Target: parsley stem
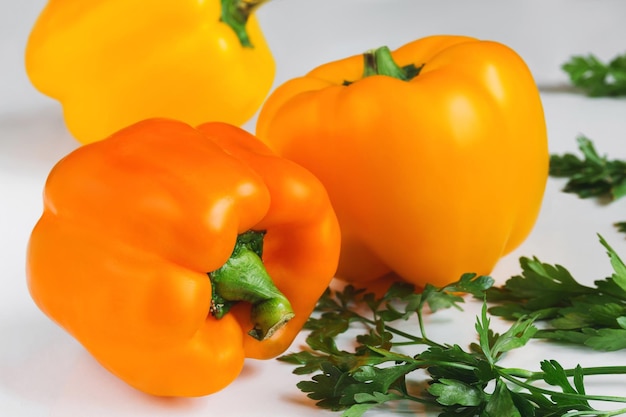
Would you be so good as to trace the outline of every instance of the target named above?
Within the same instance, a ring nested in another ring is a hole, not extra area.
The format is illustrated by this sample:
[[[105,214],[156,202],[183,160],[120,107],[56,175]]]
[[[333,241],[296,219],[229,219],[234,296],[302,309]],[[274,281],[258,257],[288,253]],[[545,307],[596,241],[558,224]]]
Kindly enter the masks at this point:
[[[446,347],[433,341],[426,337],[419,337],[384,324],[384,330],[406,339],[410,342],[394,342],[395,347],[400,344],[405,346],[419,344],[435,347],[439,347],[443,348]],[[353,319],[357,320],[366,325],[375,326],[377,325],[377,321],[364,316],[342,305],[341,310],[344,313],[350,313]],[[422,335],[424,335],[423,326],[423,322],[420,315],[418,313],[418,318]],[[376,312],[372,313],[376,316]]]
[[[587,367],[582,369],[585,376],[600,375],[615,375],[626,374],[626,366],[605,366],[601,367]],[[545,373],[540,371],[533,371],[517,368],[499,368],[499,371],[515,377],[519,377],[524,378],[528,381],[540,380],[544,378]],[[565,369],[563,372],[568,376],[574,376],[576,370],[572,369]]]
[[[418,309],[416,313],[418,318],[419,327],[422,338],[428,339],[426,335],[426,331],[425,329],[422,311],[423,309],[423,304],[421,304],[419,309]]]
[[[541,393],[552,396],[557,396],[561,398],[565,398],[577,400],[612,402],[626,403],[626,397],[595,395],[572,393],[568,393],[556,391],[535,386],[519,379],[511,374],[507,373],[505,369],[499,367],[495,367],[499,375],[503,378],[515,384],[520,387],[524,388],[531,392]],[[582,368],[586,375],[587,368]],[[596,373],[596,375],[601,375],[601,373]]]
[[[408,400],[422,404],[428,405],[432,404],[432,400],[429,398],[427,399],[419,397],[414,396],[407,393],[403,393],[403,395],[402,399]]]
[[[613,410],[609,411],[594,411],[596,417],[609,417],[622,415],[626,414],[626,408],[622,408],[622,409]],[[579,411],[575,412],[569,412],[566,417],[585,416],[590,416],[589,411]]]
[[[426,337],[419,337],[405,332],[390,326],[384,325],[384,329],[389,332],[394,334],[406,338],[411,342],[402,343],[404,345],[421,344],[433,347],[445,347],[431,340]],[[363,323],[375,326],[377,323],[373,320],[363,316],[357,314],[356,316],[360,319]],[[400,345],[400,343],[394,342],[394,346]],[[422,322],[420,319],[420,328]]]
[[[539,372],[531,371],[525,369],[519,368],[505,368],[500,370],[502,372],[512,376],[517,377],[524,378],[529,381],[541,379],[543,378],[543,372]]]
[[[467,365],[460,362],[444,361],[434,361],[416,360],[415,364],[418,364],[420,369],[426,369],[432,366],[438,366],[449,367],[451,368],[471,371],[476,371],[476,367],[472,365]]]

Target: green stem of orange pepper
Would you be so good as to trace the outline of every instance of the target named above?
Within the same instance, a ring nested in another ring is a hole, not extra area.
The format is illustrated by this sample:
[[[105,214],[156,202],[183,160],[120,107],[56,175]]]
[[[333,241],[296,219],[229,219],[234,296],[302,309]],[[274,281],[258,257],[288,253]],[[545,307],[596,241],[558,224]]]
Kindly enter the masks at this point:
[[[246,29],[246,24],[250,15],[262,4],[269,0],[221,0],[222,9],[221,14],[221,20],[232,28],[238,37],[243,48],[253,48]]]
[[[234,250],[227,262],[219,269],[208,274],[212,284],[212,291],[211,314],[217,318],[222,318],[236,302],[243,301],[252,304],[251,317],[254,327],[248,334],[258,340],[264,340],[270,337],[290,320],[295,315],[289,301],[275,285],[265,269],[262,258],[264,232],[248,231],[238,236]]]
[[[376,49],[369,50],[363,54],[364,60],[364,69],[362,77],[364,78],[375,75],[383,75],[388,76],[405,81],[409,81],[418,75],[423,65],[418,67],[412,64],[402,67],[395,62],[392,56],[390,49],[386,46],[383,46]]]

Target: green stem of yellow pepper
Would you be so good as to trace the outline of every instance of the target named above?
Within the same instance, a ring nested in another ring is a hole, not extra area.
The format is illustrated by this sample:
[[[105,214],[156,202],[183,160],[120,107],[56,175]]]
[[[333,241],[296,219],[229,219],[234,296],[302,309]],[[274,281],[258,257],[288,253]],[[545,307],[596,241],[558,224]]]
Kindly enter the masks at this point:
[[[390,49],[386,46],[383,46],[376,49],[369,50],[363,54],[364,60],[364,69],[362,78],[364,78],[375,75],[383,75],[392,77],[404,81],[408,81],[417,76],[424,65],[418,67],[412,64],[402,67],[397,64],[392,57]]]
[[[243,48],[244,47],[253,48],[246,29],[246,24],[250,15],[262,4],[269,0],[221,0],[222,9],[221,14],[221,20],[232,28],[238,37]]]
[[[264,232],[248,231],[238,236],[235,247],[228,261],[220,268],[208,274],[212,285],[211,314],[217,318],[222,318],[236,302],[243,301],[252,304],[251,317],[254,327],[248,334],[258,340],[264,340],[270,337],[295,316],[291,304],[275,285],[265,269],[262,258]]]

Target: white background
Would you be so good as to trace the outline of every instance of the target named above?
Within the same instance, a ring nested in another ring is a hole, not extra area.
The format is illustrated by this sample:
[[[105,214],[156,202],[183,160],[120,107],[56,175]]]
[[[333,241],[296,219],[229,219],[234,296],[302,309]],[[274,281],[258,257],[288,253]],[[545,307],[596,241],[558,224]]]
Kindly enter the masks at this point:
[[[23,66],[23,52],[28,32],[45,2],[41,0],[0,1],[0,416],[94,417],[99,416],[303,416],[334,415],[318,409],[294,387],[299,378],[291,374],[292,367],[273,361],[249,361],[239,379],[220,393],[197,399],[157,399],[138,393],[100,368],[71,337],[55,326],[34,306],[27,292],[24,273],[25,251],[29,233],[41,212],[41,191],[48,172],[55,162],[78,145],[65,130],[58,104],[35,91],[29,84]],[[526,60],[542,92],[551,152],[576,151],[576,135],[583,134],[591,138],[601,153],[626,160],[626,99],[590,99],[570,89],[560,65],[572,55],[592,52],[604,60],[626,51],[626,0],[545,0],[501,1],[439,0],[272,0],[261,8],[258,15],[278,64],[276,85],[292,77],[301,75],[319,64],[385,44],[393,49],[416,38],[434,34],[462,34],[506,43]],[[538,224],[526,243],[499,263],[492,275],[500,282],[517,273],[519,256],[536,256],[545,262],[562,264],[585,284],[605,277],[612,270],[595,234],[600,233],[626,259],[626,236],[613,230],[612,222],[626,220],[626,200],[606,206],[559,192],[564,181],[550,179]],[[608,354],[535,342],[506,359],[513,365],[536,369],[541,359],[556,358],[565,366],[626,365],[624,352]],[[431,338],[464,346],[472,341],[474,316],[478,306],[470,302],[465,313],[445,312],[431,317]],[[626,378],[589,380],[589,391],[602,394],[625,395]],[[370,412],[367,416],[409,414],[418,409],[413,406],[401,406],[396,410],[387,409]],[[245,127],[254,130],[253,120]],[[292,349],[303,343],[300,337]]]

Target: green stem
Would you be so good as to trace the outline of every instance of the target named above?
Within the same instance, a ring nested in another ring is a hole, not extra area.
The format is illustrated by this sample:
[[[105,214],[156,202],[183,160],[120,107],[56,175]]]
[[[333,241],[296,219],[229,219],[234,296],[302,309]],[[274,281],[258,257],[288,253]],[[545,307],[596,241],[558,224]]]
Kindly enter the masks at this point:
[[[394,343],[394,347],[402,344],[405,345],[411,345],[420,344],[429,346],[434,347],[443,347],[443,346],[427,338],[423,337],[417,337],[413,335],[392,327],[385,325],[385,330],[398,336],[403,337],[407,339],[412,342],[406,343]],[[356,314],[356,318],[362,321],[362,323],[371,325],[375,326],[376,322],[366,317]]]
[[[423,315],[422,310],[423,312],[423,307],[424,301],[422,296],[422,299],[416,313],[417,314],[420,333],[424,339],[429,340],[426,334],[425,323],[424,325]]]
[[[626,397],[581,394],[575,393],[566,393],[543,388],[527,383],[508,373],[503,371],[501,368],[496,367],[498,373],[501,377],[518,386],[526,389],[530,392],[538,392],[543,394],[550,395],[576,400],[598,401],[609,402],[626,403]]]
[[[289,301],[274,284],[263,264],[262,258],[264,232],[248,231],[238,236],[232,255],[222,267],[208,274],[211,281],[213,292],[211,303],[211,314],[219,319],[225,315],[235,303],[242,301],[252,304],[251,313],[251,319],[254,324],[253,329],[248,334],[258,340],[266,340],[287,323],[295,315]]]
[[[622,408],[622,409],[613,410],[609,411],[600,411],[596,410],[594,415],[603,417],[607,417],[618,416],[626,414],[626,408]],[[589,416],[589,411],[580,411],[578,412],[570,412],[566,415],[569,417],[582,416],[580,417]]]
[[[392,57],[390,49],[386,46],[383,46],[376,49],[369,50],[363,54],[364,60],[364,69],[362,77],[364,78],[375,75],[382,75],[392,77],[404,81],[409,81],[418,75],[423,66],[417,67],[413,64],[402,67],[397,64]]]
[[[419,369],[426,369],[430,367],[435,366],[447,367],[469,371],[475,371],[476,367],[472,365],[467,365],[463,363],[459,362],[443,361],[432,361],[416,360],[415,363],[419,365]]]
[[[256,11],[256,9],[269,0],[221,0],[221,4],[222,8],[221,13],[221,21],[230,26],[236,34],[243,48],[254,48],[248,36],[246,25],[250,15]]]
[[[626,366],[602,366],[600,367],[590,367],[582,368],[583,373],[585,376],[610,375],[617,375],[626,374]],[[530,381],[544,379],[545,373],[541,371],[532,371],[516,368],[500,368],[503,373],[517,377],[523,377]],[[566,369],[562,371],[569,377],[574,376],[577,371],[574,369]]]

